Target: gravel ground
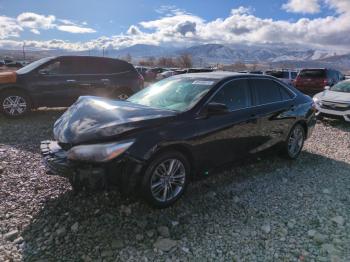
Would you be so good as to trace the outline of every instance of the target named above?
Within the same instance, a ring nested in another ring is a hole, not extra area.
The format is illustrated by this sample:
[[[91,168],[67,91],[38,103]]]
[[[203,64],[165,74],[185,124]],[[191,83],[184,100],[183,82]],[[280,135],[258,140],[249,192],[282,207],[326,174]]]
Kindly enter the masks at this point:
[[[115,192],[107,192],[94,195],[74,195],[66,179],[46,175],[38,147],[40,141],[51,137],[52,123],[63,112],[59,110],[46,110],[33,113],[25,119],[8,121],[0,116],[0,261],[207,261],[350,261],[350,125],[335,120],[317,124],[312,138],[308,140],[299,159],[293,162],[287,161],[273,153],[219,170],[204,180],[191,184],[187,193],[176,205],[165,210],[153,210],[141,202],[134,202],[123,199]]]

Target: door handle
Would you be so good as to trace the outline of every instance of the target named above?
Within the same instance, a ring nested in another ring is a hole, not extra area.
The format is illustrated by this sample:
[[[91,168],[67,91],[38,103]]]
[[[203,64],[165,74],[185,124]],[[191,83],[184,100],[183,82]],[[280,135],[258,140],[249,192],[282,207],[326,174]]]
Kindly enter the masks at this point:
[[[69,79],[65,81],[71,83],[73,82],[75,82],[77,81],[73,79]]]

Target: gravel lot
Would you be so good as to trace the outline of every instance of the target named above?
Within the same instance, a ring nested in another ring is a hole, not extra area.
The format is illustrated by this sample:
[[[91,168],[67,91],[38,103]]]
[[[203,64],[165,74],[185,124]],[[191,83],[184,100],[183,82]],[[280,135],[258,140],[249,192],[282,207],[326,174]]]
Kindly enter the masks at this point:
[[[289,162],[272,153],[218,171],[207,178],[191,185],[185,197],[174,206],[165,210],[154,210],[142,203],[122,199],[117,192],[107,192],[94,195],[74,195],[66,179],[46,175],[38,147],[39,142],[51,137],[52,124],[63,111],[57,110],[36,111],[25,119],[10,121],[0,117],[0,261],[207,261],[350,261],[350,125],[337,121],[318,123],[311,139],[307,141],[303,152],[297,161]]]

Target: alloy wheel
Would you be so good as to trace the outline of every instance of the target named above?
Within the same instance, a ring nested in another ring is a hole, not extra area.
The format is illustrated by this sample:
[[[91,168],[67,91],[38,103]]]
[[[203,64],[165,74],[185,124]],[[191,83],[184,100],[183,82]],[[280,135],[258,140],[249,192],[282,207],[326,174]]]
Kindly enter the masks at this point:
[[[186,170],[184,164],[180,160],[176,159],[167,159],[156,166],[153,172],[151,179],[151,183],[150,183],[152,195],[157,201],[162,202],[167,202],[172,200],[176,198],[183,190],[185,186],[186,178]]]
[[[26,112],[27,108],[27,104],[25,99],[23,97],[16,95],[12,95],[14,96],[9,96],[4,99],[3,102],[2,106],[5,113],[11,116],[17,116],[22,114]]]
[[[299,125],[297,125],[293,130],[290,135],[288,143],[288,151],[291,157],[294,157],[298,155],[302,148],[304,141],[304,133],[302,127]]]

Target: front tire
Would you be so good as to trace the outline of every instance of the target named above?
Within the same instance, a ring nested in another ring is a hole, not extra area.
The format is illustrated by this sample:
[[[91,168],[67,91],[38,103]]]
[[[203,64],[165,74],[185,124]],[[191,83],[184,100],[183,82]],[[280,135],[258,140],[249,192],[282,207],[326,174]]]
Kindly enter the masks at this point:
[[[150,163],[146,169],[145,174],[143,178],[141,187],[142,193],[146,201],[151,205],[158,208],[164,208],[168,207],[177,201],[184,193],[187,187],[190,171],[190,164],[184,155],[176,151],[168,151],[161,154],[158,154]]]
[[[16,118],[24,116],[26,114],[31,111],[31,105],[29,97],[24,93],[20,91],[15,90],[13,91],[6,91],[0,94],[0,109],[2,113],[6,116],[10,118]]]
[[[306,137],[304,128],[301,124],[298,124],[294,125],[289,134],[287,139],[284,144],[283,150],[284,155],[288,158],[293,160],[298,158],[302,150],[304,144],[305,138]]]

